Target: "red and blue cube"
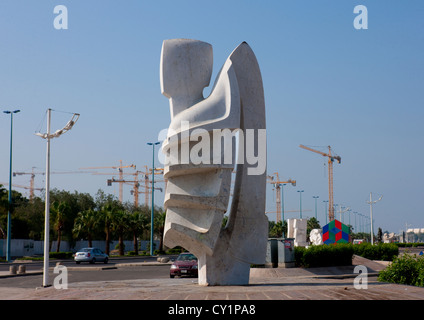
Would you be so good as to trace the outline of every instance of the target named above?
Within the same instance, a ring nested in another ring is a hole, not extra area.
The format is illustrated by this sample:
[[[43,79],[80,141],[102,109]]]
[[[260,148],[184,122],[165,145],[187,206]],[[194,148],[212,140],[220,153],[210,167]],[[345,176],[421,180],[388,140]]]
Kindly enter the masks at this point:
[[[324,244],[349,243],[350,232],[350,228],[346,225],[337,220],[334,220],[329,223],[323,227],[323,240]]]

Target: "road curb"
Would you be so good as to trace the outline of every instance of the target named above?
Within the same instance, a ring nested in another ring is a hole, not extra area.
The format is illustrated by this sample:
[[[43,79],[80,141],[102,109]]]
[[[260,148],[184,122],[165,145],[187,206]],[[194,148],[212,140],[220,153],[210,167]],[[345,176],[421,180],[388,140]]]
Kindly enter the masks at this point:
[[[65,268],[69,271],[95,271],[108,270],[117,269],[117,267],[115,266],[104,266],[102,267],[67,267]],[[49,270],[54,270],[55,267],[50,267]]]
[[[0,274],[0,278],[20,277],[23,276],[39,275],[43,274],[43,271],[27,271],[26,273],[16,274],[8,274],[10,273],[4,274]]]
[[[126,267],[143,266],[159,266],[168,265],[172,265],[172,263],[171,261],[166,263],[156,262],[149,262],[131,263],[125,263],[115,264],[116,267]]]

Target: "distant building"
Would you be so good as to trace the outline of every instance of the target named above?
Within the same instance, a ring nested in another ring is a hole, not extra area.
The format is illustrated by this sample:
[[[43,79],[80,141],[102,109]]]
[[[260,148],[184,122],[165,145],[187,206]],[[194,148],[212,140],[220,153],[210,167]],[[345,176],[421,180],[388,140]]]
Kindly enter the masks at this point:
[[[408,228],[405,237],[406,238],[404,242],[424,242],[424,228]]]

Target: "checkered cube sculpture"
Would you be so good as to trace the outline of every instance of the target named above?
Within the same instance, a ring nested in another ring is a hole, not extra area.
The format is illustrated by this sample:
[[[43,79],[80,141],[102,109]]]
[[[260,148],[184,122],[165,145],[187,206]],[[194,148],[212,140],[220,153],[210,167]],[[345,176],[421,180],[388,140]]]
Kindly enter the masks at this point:
[[[334,220],[329,223],[323,227],[323,240],[324,244],[349,243],[349,237],[350,231],[348,226],[344,224],[337,220]]]

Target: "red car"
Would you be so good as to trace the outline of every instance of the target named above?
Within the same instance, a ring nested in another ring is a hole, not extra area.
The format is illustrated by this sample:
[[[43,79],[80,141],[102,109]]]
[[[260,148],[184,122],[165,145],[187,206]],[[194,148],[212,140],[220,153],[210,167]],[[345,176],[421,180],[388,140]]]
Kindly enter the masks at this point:
[[[172,265],[170,269],[170,278],[174,278],[176,276],[187,276],[198,277],[198,260],[196,256],[190,253],[181,253],[177,258]]]

